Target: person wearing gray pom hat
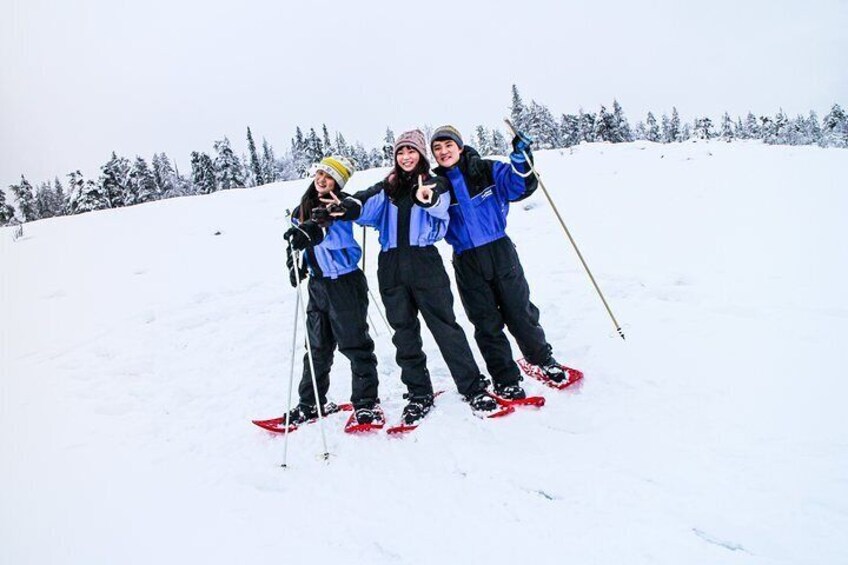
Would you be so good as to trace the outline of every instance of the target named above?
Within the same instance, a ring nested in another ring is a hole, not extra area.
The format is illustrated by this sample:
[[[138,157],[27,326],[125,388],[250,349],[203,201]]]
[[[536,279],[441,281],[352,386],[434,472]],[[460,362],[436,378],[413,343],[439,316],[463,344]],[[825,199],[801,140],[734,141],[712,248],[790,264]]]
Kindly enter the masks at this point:
[[[410,147],[416,150],[427,162],[429,168],[429,162],[427,158],[428,153],[426,139],[422,131],[418,129],[415,129],[410,131],[404,132],[397,137],[393,149],[393,155],[397,155],[399,151],[402,147]]]
[[[394,145],[394,167],[385,179],[339,204],[345,211],[340,216],[377,229],[381,246],[377,272],[380,291],[388,321],[394,331],[393,340],[402,381],[407,387],[407,402],[402,417],[404,425],[413,426],[431,410],[434,402],[434,393],[421,338],[420,314],[433,336],[459,392],[465,397],[474,413],[481,416],[489,416],[499,410],[499,405],[486,391],[487,381],[480,372],[463,329],[458,325],[453,308],[454,298],[441,256],[434,244],[444,237],[448,223],[448,208],[451,204],[444,181],[433,178],[427,156],[426,137],[419,129],[401,133]]]

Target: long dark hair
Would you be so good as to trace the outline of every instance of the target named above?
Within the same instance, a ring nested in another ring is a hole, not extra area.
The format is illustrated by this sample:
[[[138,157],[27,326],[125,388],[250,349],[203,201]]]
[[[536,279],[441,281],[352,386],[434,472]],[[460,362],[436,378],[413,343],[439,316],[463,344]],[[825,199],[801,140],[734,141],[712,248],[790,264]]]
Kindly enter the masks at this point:
[[[403,170],[397,162],[397,156],[395,153],[393,169],[386,178],[385,183],[386,186],[385,191],[390,200],[396,201],[416,190],[419,175],[424,175],[425,179],[430,178],[430,165],[427,158],[415,149],[419,154],[419,160],[414,170],[407,172]]]

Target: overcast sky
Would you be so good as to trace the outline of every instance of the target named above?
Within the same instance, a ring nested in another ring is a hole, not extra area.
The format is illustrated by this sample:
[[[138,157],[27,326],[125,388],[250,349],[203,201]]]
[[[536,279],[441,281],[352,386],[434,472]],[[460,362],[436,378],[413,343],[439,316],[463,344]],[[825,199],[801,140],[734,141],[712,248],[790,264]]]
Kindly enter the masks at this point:
[[[245,151],[245,128],[249,125],[258,139],[267,138],[282,154],[297,126],[320,128],[322,123],[369,147],[378,144],[387,125],[397,132],[415,126],[454,123],[469,137],[474,124],[497,125],[508,110],[511,84],[516,83],[523,97],[545,103],[557,115],[583,108],[592,112],[617,97],[633,125],[649,110],[661,115],[675,105],[686,120],[699,113],[718,118],[721,114],[774,113],[781,107],[791,116],[814,109],[822,116],[834,102],[848,105],[848,0],[711,0],[706,2],[593,0],[589,1],[339,1],[243,1],[0,0],[0,186],[18,181],[22,172],[33,184],[79,169],[92,178],[114,150],[129,158],[165,151],[186,173],[191,150],[212,151],[212,141],[228,135],[238,153]]]

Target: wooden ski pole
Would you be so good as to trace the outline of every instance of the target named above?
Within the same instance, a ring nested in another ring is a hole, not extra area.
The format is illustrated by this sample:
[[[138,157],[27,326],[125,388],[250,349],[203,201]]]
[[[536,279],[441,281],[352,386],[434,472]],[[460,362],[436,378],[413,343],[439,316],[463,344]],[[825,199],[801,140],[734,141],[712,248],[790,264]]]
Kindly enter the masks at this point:
[[[609,315],[620,337],[624,340],[625,336],[620,325],[617,321],[592,273],[582,255],[575,241],[567,227],[541,177],[526,152],[522,152],[533,174],[534,174],[561,226],[574,249],[581,263],[589,277],[594,287]],[[519,134],[509,119],[505,118],[505,122],[514,136]]]

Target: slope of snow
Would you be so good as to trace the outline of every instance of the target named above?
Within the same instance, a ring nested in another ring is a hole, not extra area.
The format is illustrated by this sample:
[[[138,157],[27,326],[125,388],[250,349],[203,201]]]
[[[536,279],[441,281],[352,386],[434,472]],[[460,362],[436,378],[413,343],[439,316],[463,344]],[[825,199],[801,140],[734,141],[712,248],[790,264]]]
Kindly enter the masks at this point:
[[[22,240],[0,229],[2,377],[0,381],[0,563],[234,563],[238,562],[475,563],[835,563],[848,561],[848,482],[848,428],[845,421],[848,301],[845,237],[847,151],[699,142],[673,146],[635,143],[539,153],[538,168],[629,339],[620,340],[540,192],[511,209],[509,232],[518,246],[548,337],[561,361],[586,371],[585,384],[574,392],[554,392],[525,381],[528,391],[546,395],[548,406],[497,420],[476,420],[458,397],[430,335],[425,330],[425,347],[436,386],[448,390],[424,426],[405,438],[346,436],[341,414],[325,421],[332,459],[323,463],[319,426],[310,426],[289,437],[288,469],[282,470],[283,439],[252,426],[249,419],[282,414],[287,386],[295,296],[286,279],[282,241],[285,208],[295,206],[306,180],[27,224]],[[404,403],[389,335],[372,304],[384,409],[396,420]],[[350,394],[348,363],[337,355],[330,395],[341,402]],[[369,231],[367,275],[376,296],[376,236]],[[379,180],[383,170],[355,174],[351,191]],[[470,339],[473,333],[457,299],[457,314]]]

